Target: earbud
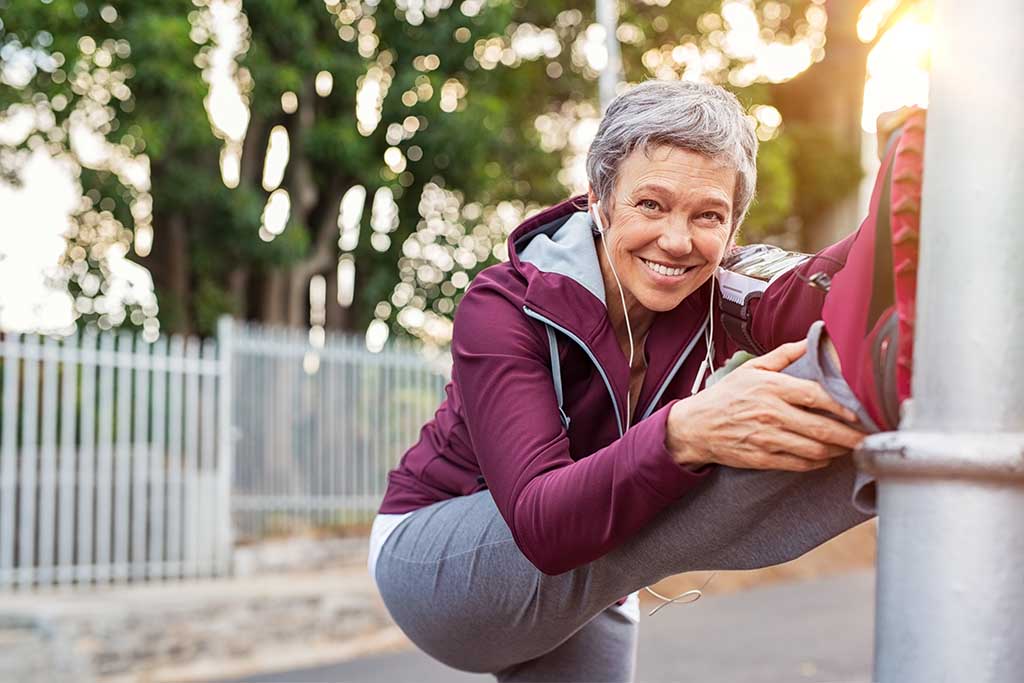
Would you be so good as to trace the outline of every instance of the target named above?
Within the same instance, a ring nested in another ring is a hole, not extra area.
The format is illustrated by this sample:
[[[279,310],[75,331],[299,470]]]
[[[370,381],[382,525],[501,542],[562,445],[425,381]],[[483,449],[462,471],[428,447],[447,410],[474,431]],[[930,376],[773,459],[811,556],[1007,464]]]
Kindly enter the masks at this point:
[[[597,228],[599,234],[604,234],[604,229],[603,224],[600,217],[600,201],[597,201],[592,205],[591,210],[591,216],[594,221]]]

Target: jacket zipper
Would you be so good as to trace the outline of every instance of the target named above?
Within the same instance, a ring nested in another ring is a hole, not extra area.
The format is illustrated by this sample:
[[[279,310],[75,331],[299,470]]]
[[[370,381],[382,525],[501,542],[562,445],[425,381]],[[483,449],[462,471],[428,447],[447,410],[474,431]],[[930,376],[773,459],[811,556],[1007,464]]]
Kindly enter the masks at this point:
[[[693,350],[710,321],[710,316],[708,316],[688,344],[663,383],[656,393],[643,414],[641,420],[647,418],[653,411],[658,402],[672,380]]]
[[[524,305],[523,310],[526,315],[554,328],[562,333],[577,343],[584,351],[591,360],[597,369],[605,385],[611,399],[616,418],[617,426],[620,438],[624,435],[624,431],[618,403],[606,371],[586,344],[577,336],[571,332],[547,318]]]
[[[620,437],[624,434],[618,404],[607,374],[587,345],[576,335],[526,306],[523,306],[524,313],[528,316],[537,320],[558,330],[577,343],[584,351],[598,370],[612,401]],[[710,321],[710,317],[708,317],[694,335],[652,399],[640,420],[647,418],[652,413],[654,408],[681,367],[690,355]]]

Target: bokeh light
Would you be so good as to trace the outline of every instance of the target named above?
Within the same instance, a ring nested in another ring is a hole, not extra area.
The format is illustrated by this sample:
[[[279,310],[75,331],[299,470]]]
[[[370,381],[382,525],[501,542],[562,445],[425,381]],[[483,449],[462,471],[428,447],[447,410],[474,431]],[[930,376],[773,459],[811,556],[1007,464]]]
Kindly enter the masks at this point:
[[[214,134],[225,142],[220,158],[222,180],[227,187],[237,187],[244,139],[250,121],[249,98],[253,85],[251,76],[246,68],[239,66],[240,59],[248,50],[247,34],[248,24],[240,0],[192,0],[197,9],[188,15],[192,28],[190,38],[201,47],[195,61],[202,70],[202,78],[208,85],[208,93],[203,102]]]
[[[349,189],[343,196],[339,207],[338,226],[340,234],[339,239],[339,247],[344,252],[349,252],[355,250],[358,244],[361,223],[366,197],[366,188],[360,185],[356,185]]]
[[[262,185],[263,189],[269,192],[275,190],[282,182],[289,157],[290,151],[289,135],[287,130],[284,126],[278,125],[272,128],[270,132],[263,170]]]
[[[278,188],[271,193],[266,203],[262,216],[261,227],[272,239],[283,232],[290,216],[291,208],[291,201],[289,192],[283,188]]]

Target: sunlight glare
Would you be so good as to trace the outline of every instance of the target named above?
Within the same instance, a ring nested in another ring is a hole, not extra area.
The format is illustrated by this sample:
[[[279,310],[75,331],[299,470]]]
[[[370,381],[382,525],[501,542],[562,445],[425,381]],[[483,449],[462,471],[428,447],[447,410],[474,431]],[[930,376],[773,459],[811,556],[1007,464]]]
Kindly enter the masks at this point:
[[[923,11],[915,11],[907,14],[884,33],[868,56],[867,65],[868,76],[864,92],[864,104],[861,124],[865,132],[874,134],[877,116],[881,113],[898,109],[905,105],[928,106],[928,72],[932,29],[930,19]]]

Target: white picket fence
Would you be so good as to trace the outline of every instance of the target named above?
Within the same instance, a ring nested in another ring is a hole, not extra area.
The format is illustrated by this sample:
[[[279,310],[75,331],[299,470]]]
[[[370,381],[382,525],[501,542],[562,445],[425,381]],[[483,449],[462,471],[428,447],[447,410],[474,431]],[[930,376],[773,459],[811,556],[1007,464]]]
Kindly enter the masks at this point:
[[[230,558],[230,454],[218,448],[218,377],[224,373],[223,360],[217,358],[215,342],[173,337],[148,344],[129,333],[99,333],[89,329],[61,340],[8,333],[3,340],[3,411],[0,427],[0,588],[44,584],[103,583],[152,578],[215,575],[227,570]]]
[[[216,341],[170,336],[149,344],[129,333],[86,331],[60,340],[7,333],[0,342],[0,590],[45,585],[96,584],[223,575],[229,572],[235,535],[250,537],[314,526],[366,523],[373,515],[386,485],[386,475],[435,408],[446,380],[444,367],[434,368],[410,348],[390,348],[379,354],[368,354],[359,338],[331,337],[317,353],[316,372],[310,372],[309,345],[302,331],[265,329],[221,320]]]
[[[442,359],[433,363],[408,343],[393,342],[380,354],[367,351],[363,337],[328,334],[322,348],[312,348],[305,330],[264,327],[235,323],[230,342],[233,371],[234,457],[235,469],[232,505],[236,532],[242,539],[289,533],[313,527],[348,527],[356,531],[371,522],[387,486],[387,473],[417,439],[420,428],[432,415],[441,400],[449,369]]]

